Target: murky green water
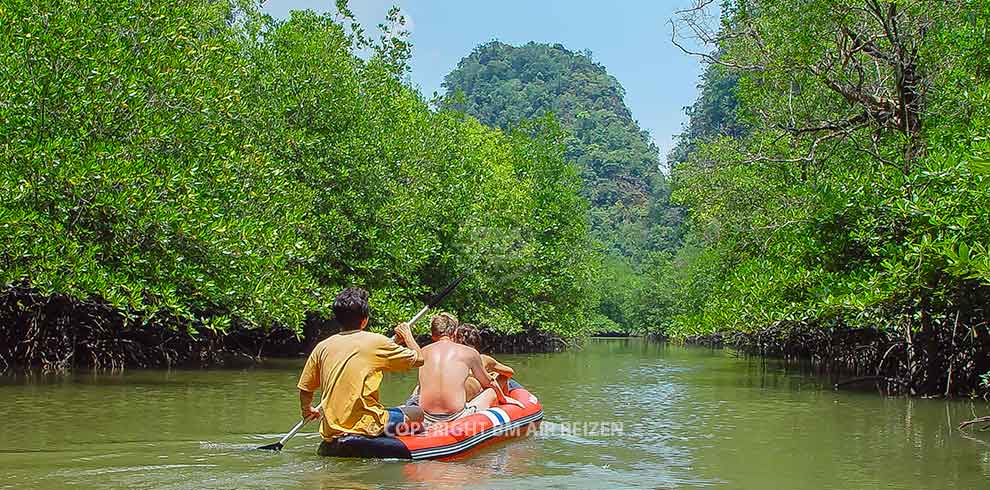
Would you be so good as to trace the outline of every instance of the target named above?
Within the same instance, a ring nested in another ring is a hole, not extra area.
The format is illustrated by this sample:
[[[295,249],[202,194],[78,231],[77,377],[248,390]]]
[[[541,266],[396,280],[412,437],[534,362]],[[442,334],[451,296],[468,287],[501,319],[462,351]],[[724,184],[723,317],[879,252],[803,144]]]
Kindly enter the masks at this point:
[[[121,375],[80,374],[56,378],[0,378],[0,488],[507,488],[608,488],[843,489],[990,489],[990,432],[967,438],[953,428],[959,422],[990,411],[986,404],[880,397],[875,394],[832,392],[826,382],[754,360],[737,359],[724,352],[661,346],[634,340],[593,340],[582,351],[545,355],[501,356],[545,405],[546,421],[537,435],[486,449],[464,460],[452,462],[363,461],[326,459],[315,456],[316,434],[299,435],[278,455],[249,449],[275,440],[297,420],[295,383],[301,361],[241,371],[129,371]],[[407,375],[387,378],[381,395],[386,403],[401,403],[414,381]]]

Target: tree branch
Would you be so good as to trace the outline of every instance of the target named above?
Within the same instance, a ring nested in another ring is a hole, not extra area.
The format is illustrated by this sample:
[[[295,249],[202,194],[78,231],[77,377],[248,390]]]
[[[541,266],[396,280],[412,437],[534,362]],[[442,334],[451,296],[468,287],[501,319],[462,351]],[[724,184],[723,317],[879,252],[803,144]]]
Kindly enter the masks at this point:
[[[744,71],[757,71],[765,68],[759,65],[743,65],[730,62],[721,59],[711,54],[691,50],[682,45],[677,39],[677,29],[676,24],[672,19],[669,22],[672,28],[671,40],[672,44],[686,54],[692,56],[700,58],[709,63]]]

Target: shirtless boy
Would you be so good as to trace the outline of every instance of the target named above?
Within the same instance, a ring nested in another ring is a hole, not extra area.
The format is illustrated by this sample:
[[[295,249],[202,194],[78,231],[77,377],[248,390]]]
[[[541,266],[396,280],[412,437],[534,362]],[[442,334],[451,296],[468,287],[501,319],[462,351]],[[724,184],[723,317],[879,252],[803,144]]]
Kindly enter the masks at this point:
[[[488,408],[498,403],[513,403],[521,405],[518,401],[506,398],[497,384],[493,383],[485,371],[480,354],[474,348],[454,342],[451,336],[453,332],[448,330],[441,332],[441,337],[421,351],[425,362],[419,371],[420,397],[419,404],[423,411],[424,420],[427,425],[443,422],[449,422]],[[478,380],[482,389],[480,394],[468,401],[465,392],[465,383],[470,375]]]

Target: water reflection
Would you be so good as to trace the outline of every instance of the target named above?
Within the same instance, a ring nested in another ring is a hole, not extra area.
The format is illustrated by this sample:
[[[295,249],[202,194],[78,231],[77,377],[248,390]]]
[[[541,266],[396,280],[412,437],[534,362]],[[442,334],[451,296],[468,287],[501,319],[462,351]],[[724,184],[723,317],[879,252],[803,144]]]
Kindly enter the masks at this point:
[[[255,446],[275,440],[296,421],[295,383],[300,360],[253,369],[204,371],[129,371],[114,374],[84,373],[64,377],[32,376],[0,378],[0,425],[2,484],[20,488],[406,488],[626,488],[631,487],[765,489],[878,488],[911,489],[983,488],[990,475],[990,433],[975,431],[960,433],[954,426],[976,414],[990,413],[986,404],[880,397],[873,393],[832,392],[828,382],[782,364],[731,356],[722,351],[678,348],[622,339],[590,342],[584,349],[560,354],[503,356],[499,359],[515,367],[528,388],[542,399],[547,417],[540,430],[530,437],[487,447],[457,461],[421,462],[324,459],[314,455],[319,436],[311,432],[298,435],[281,454],[253,451]],[[416,381],[411,375],[389,375],[382,387],[383,402],[400,403]],[[621,423],[620,431],[591,430],[608,423]]]

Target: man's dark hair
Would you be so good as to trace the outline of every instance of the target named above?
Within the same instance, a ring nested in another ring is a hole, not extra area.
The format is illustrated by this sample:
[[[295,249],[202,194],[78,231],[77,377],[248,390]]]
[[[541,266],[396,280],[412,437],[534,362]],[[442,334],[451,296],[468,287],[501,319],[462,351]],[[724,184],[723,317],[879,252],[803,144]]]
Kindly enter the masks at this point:
[[[332,307],[335,318],[340,324],[343,330],[354,330],[359,328],[363,320],[369,317],[370,313],[368,302],[369,295],[367,291],[361,288],[353,287],[345,289],[338,294],[335,299]]]

